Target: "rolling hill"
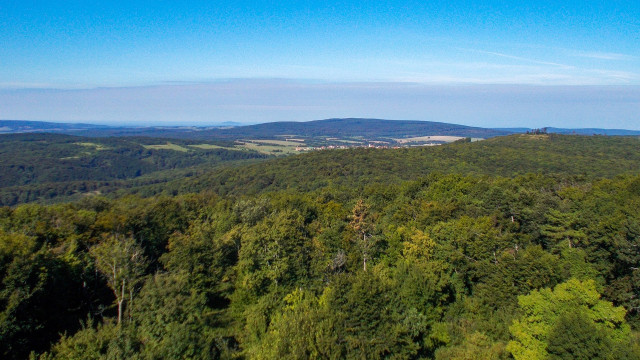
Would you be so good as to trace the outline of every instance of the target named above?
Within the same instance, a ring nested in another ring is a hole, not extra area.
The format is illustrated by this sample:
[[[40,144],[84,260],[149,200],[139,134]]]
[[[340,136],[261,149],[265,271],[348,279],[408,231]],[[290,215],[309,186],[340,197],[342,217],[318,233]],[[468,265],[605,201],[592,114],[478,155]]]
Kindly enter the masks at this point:
[[[392,120],[348,118],[346,119],[331,119],[302,122],[273,122],[254,125],[236,126],[222,126],[198,127],[194,126],[180,127],[161,126],[157,127],[125,127],[85,126],[81,124],[65,124],[43,123],[39,128],[29,122],[3,121],[0,125],[15,132],[37,131],[62,133],[86,136],[142,136],[206,140],[211,139],[268,138],[288,134],[304,137],[327,137],[350,138],[357,137],[369,139],[410,137],[414,136],[439,135],[465,137],[486,138],[513,133],[505,130],[497,130],[436,122],[407,120]]]
[[[187,180],[181,179],[134,189],[138,193],[146,196],[161,193],[180,193],[210,191],[221,194],[243,195],[282,190],[310,191],[326,187],[337,187],[358,193],[374,183],[388,185],[416,179],[435,173],[512,177],[529,174],[576,176],[587,179],[600,178],[610,178],[625,174],[640,174],[640,139],[633,137],[593,137],[555,134],[541,135],[516,134],[477,142],[467,142],[461,141],[441,146],[394,149],[378,149],[356,148],[342,150],[320,151],[269,160],[244,166],[233,166],[218,168]]]
[[[0,133],[47,132],[97,137],[112,136],[134,136],[210,140],[220,139],[231,140],[251,138],[256,139],[273,138],[284,135],[293,135],[308,138],[334,138],[345,139],[362,138],[370,140],[406,138],[424,136],[447,136],[481,138],[488,138],[518,133],[524,133],[533,129],[525,128],[485,128],[437,122],[410,120],[397,120],[350,118],[329,119],[300,122],[292,121],[274,122],[250,125],[243,125],[232,121],[209,126],[133,126],[129,127],[32,121],[0,120]],[[549,133],[584,135],[640,136],[640,131],[623,129],[581,128],[576,129],[548,127],[545,130]]]

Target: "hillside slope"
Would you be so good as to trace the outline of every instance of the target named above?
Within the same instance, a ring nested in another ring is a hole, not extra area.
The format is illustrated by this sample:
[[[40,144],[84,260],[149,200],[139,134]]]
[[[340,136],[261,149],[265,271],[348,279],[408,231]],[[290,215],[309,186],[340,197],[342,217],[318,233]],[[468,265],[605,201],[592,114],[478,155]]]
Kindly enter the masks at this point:
[[[640,174],[640,139],[636,137],[581,136],[549,134],[545,135],[514,135],[475,142],[460,141],[442,146],[389,149],[356,148],[341,150],[325,150],[250,163],[243,159],[265,158],[262,154],[213,148],[208,150],[190,147],[188,140],[162,140],[169,145],[146,149],[143,142],[156,143],[158,139],[131,138],[88,139],[61,135],[23,135],[31,140],[36,136],[58,139],[45,146],[42,141],[21,142],[17,140],[0,142],[0,151],[3,155],[0,167],[3,172],[0,194],[0,205],[11,205],[34,201],[58,201],[75,198],[83,193],[96,193],[120,195],[135,193],[145,196],[210,191],[220,194],[247,195],[287,189],[307,191],[329,187],[356,192],[374,184],[392,185],[405,180],[413,180],[435,173],[513,177],[530,173],[549,175],[576,176],[587,179],[612,178],[620,174]],[[189,153],[161,148],[170,146],[191,148]],[[22,153],[16,149],[29,149]]]
[[[57,134],[39,134],[25,133],[0,135],[0,205],[10,205],[42,199],[48,199],[83,192],[92,192],[104,187],[115,188],[125,185],[121,181],[147,176],[149,182],[156,182],[160,180],[148,176],[160,176],[164,181],[185,175],[177,170],[204,166],[208,168],[226,162],[242,161],[250,159],[262,159],[268,156],[252,151],[241,150],[186,140],[129,137],[125,138],[94,138]]]
[[[423,121],[346,118],[344,119],[330,119],[305,122],[277,122],[222,129],[215,129],[204,131],[193,135],[199,137],[204,137],[210,135],[216,137],[230,138],[247,137],[272,137],[277,135],[288,134],[310,137],[326,136],[333,137],[393,138],[430,135],[444,135],[466,137],[486,138],[509,134],[511,132],[437,122]]]
[[[347,118],[345,119],[331,119],[302,122],[289,121],[240,126],[218,126],[202,127],[190,126],[123,127],[85,126],[81,124],[64,124],[42,123],[37,127],[37,122],[4,121],[6,129],[25,129],[29,131],[39,130],[43,132],[53,132],[95,137],[108,136],[141,136],[205,140],[210,139],[272,138],[279,135],[290,134],[305,137],[363,137],[368,139],[391,138],[432,135],[442,135],[464,137],[486,138],[513,133],[506,130],[498,130],[427,121]]]
[[[516,135],[495,138],[478,142],[458,142],[447,145],[431,147],[392,149],[353,149],[329,151],[320,151],[278,159],[241,167],[229,167],[186,180],[145,189],[150,194],[165,191],[191,192],[209,190],[222,194],[249,194],[272,190],[291,189],[306,191],[327,186],[348,186],[356,191],[371,183],[393,183],[403,180],[410,180],[435,172],[501,176],[512,177],[529,173],[575,175],[589,178],[612,177],[622,174],[640,174],[640,139],[633,137],[574,136],[550,134],[546,135]]]

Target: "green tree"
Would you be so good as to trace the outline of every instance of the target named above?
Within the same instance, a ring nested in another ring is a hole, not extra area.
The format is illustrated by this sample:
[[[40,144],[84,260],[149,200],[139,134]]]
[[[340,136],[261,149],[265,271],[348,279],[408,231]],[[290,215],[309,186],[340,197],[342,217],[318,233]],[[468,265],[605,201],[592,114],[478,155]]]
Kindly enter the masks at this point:
[[[82,317],[86,316],[87,306],[87,288],[83,282],[83,265],[75,266],[64,261],[67,255],[61,246],[56,253],[46,246],[39,247],[35,238],[19,234],[5,233],[0,230],[0,357],[7,359],[24,359],[32,350],[39,352],[48,349],[51,343],[58,340],[62,332],[76,330]]]
[[[88,320],[79,331],[72,336],[65,335],[51,348],[50,352],[44,354],[38,359],[43,360],[57,359],[64,360],[94,360],[109,359],[110,344],[118,337],[118,328],[114,323],[99,324],[96,328],[91,320]]]
[[[551,240],[551,246],[560,246],[563,241],[566,241],[567,246],[570,248],[582,245],[586,238],[586,236],[581,226],[579,214],[575,213],[567,213],[554,209],[550,209],[548,214],[546,215],[548,223],[541,227],[541,234]]]
[[[376,359],[388,357],[407,358],[416,355],[420,345],[413,341],[411,330],[411,321],[405,322],[405,317],[399,312],[399,308],[392,286],[374,269],[374,271],[360,272],[356,275],[341,275],[336,278],[330,287],[326,288],[320,300],[328,313],[326,321],[332,322],[332,333],[324,336],[334,337],[338,343],[340,348],[335,350],[340,355],[335,357],[353,359]]]
[[[240,232],[241,242],[237,267],[240,284],[240,290],[258,295],[282,287],[286,288],[298,282],[303,282],[308,275],[309,259],[309,244],[307,231],[304,225],[304,219],[297,210],[288,210],[271,214],[251,228],[245,229]]]
[[[264,335],[261,342],[247,349],[247,354],[250,358],[263,359],[306,359],[339,358],[342,353],[337,343],[337,337],[333,330],[330,314],[317,297],[307,291],[295,290],[284,298],[285,306],[272,317],[268,330]]]
[[[580,359],[601,360],[612,359],[610,339],[607,338],[606,334],[598,330],[588,316],[581,312],[574,312],[561,315],[556,324],[549,334],[548,340],[547,351],[549,360],[575,360]]]
[[[189,274],[184,272],[159,274],[148,278],[139,294],[138,299],[133,305],[134,311],[132,328],[136,329],[133,336],[140,345],[140,353],[147,359],[206,359],[219,358],[228,352],[217,326],[226,325],[219,313],[206,306],[206,297],[204,293],[196,291],[189,286]]]
[[[438,349],[435,355],[435,360],[458,360],[462,359],[467,360],[499,360],[508,358],[508,352],[506,352],[504,343],[498,343],[494,342],[487,336],[480,332],[474,332],[465,336],[461,344],[453,346]]]
[[[135,242],[133,238],[115,235],[109,237],[97,245],[93,247],[90,251],[95,260],[96,267],[104,276],[115,297],[118,310],[118,324],[122,322],[123,306],[128,296],[129,300],[129,307],[133,301],[134,292],[136,292],[146,266],[146,261],[142,250]]]
[[[576,279],[572,279],[564,283],[558,285],[552,290],[548,288],[537,290],[526,296],[520,296],[518,300],[523,314],[521,318],[514,321],[510,329],[514,339],[507,345],[507,350],[511,352],[516,360],[527,360],[546,359],[549,355],[549,345],[555,354],[563,354],[571,349],[570,345],[565,344],[561,341],[575,341],[569,338],[565,337],[551,341],[551,337],[559,331],[563,331],[571,327],[572,332],[575,326],[594,327],[596,331],[586,333],[597,337],[588,339],[590,348],[585,352],[594,351],[603,345],[610,351],[614,345],[629,341],[630,329],[624,318],[626,311],[621,307],[615,307],[609,302],[601,300],[594,281],[590,280],[582,282]],[[568,315],[579,313],[582,319],[574,318]]]

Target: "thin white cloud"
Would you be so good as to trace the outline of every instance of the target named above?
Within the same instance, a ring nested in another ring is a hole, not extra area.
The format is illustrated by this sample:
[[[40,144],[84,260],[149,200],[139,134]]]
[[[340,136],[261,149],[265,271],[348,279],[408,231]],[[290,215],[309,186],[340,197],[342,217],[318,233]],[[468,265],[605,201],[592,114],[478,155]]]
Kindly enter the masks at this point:
[[[60,87],[69,88],[81,88],[78,86],[61,86],[60,84],[43,82],[22,82],[17,81],[13,82],[0,82],[0,89],[7,89],[11,90],[22,89],[43,89],[62,88]]]
[[[571,76],[557,73],[538,72],[533,74],[522,74],[506,76],[477,77],[469,76],[434,76],[427,74],[416,74],[413,76],[408,76],[396,79],[400,82],[414,82],[418,83],[439,85],[454,84],[485,85],[495,84],[514,85],[536,85],[540,86],[559,85],[575,86],[576,85],[600,85],[601,81],[596,81],[596,79]]]
[[[595,74],[605,78],[616,79],[623,82],[631,83],[640,81],[640,74],[631,72],[611,70],[592,69],[587,71],[587,72]]]
[[[474,49],[470,49],[458,48],[462,50],[474,52],[491,55],[516,60],[537,64],[543,65],[547,65],[564,68],[571,69],[576,68],[573,66],[554,62],[544,61],[518,56],[497,52],[489,51]]]
[[[571,54],[574,56],[592,59],[604,60],[619,61],[628,61],[637,59],[637,57],[625,54],[618,53],[602,52],[576,52]]]

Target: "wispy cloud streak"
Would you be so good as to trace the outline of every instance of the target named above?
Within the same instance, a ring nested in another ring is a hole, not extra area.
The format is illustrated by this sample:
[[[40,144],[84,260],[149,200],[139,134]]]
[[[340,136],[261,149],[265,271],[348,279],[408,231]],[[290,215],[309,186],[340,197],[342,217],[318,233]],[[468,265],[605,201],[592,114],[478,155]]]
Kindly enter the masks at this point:
[[[477,49],[464,49],[460,48],[460,50],[464,50],[479,53],[501,57],[531,63],[543,65],[547,65],[571,69],[575,68],[574,66],[553,62],[543,61],[535,59],[507,54],[498,52],[481,50]]]
[[[636,60],[637,57],[625,54],[618,53],[596,52],[578,52],[571,54],[574,56],[592,59],[604,60],[619,61],[627,61]]]

